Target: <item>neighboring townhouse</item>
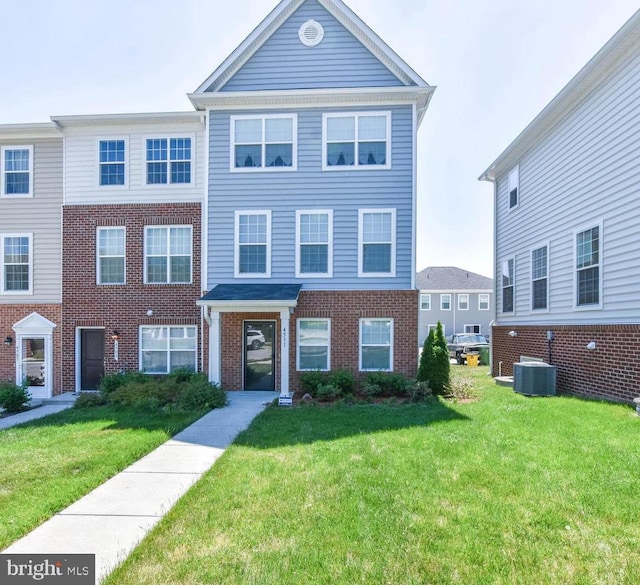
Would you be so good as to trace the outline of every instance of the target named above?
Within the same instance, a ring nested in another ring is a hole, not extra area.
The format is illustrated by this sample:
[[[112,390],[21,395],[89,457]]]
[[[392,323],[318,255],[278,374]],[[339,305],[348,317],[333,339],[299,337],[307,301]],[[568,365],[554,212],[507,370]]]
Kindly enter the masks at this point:
[[[418,294],[415,288],[416,135],[434,91],[340,0],[283,0],[239,47],[189,96],[196,109],[206,112],[209,143],[208,190],[205,208],[207,294],[199,301],[209,325],[211,379],[230,389],[279,389],[283,394],[298,389],[301,372],[345,368],[357,375],[369,371],[396,371],[414,377],[417,366],[417,323]]]
[[[446,336],[458,333],[477,333],[487,336],[491,335],[491,322],[494,317],[494,286],[493,279],[456,267],[429,267],[416,274],[416,285],[420,292],[419,301],[419,342],[422,346],[431,329],[435,328],[440,321]]]
[[[0,380],[26,381],[33,398],[48,398],[61,391],[61,208],[63,193],[63,139],[55,124],[0,125],[0,342]]]
[[[558,367],[558,391],[627,402],[640,395],[640,264],[639,240],[640,210],[640,12],[636,13],[489,167],[480,178],[494,183],[495,215],[496,323],[492,333],[493,373],[510,374],[522,355],[542,358]]]

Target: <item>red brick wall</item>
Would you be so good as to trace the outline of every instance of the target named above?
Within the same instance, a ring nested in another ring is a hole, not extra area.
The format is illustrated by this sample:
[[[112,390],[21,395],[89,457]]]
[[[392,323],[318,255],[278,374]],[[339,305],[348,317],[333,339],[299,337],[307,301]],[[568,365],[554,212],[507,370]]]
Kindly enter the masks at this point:
[[[139,366],[139,325],[201,325],[201,309],[194,304],[201,295],[201,220],[200,203],[187,204],[63,206],[63,383],[66,390],[75,390],[76,327],[105,327],[105,372],[109,374],[121,370],[137,370]],[[144,249],[144,227],[151,225],[193,225],[193,279],[191,284],[161,285],[143,284]],[[96,231],[100,226],[126,226],[126,285],[96,285]],[[119,333],[119,362],[114,361],[111,333],[116,329]],[[198,352],[199,367],[206,369],[206,364],[200,363],[202,335],[199,327]],[[208,336],[204,336],[204,355],[207,356]],[[148,308],[153,310],[153,317],[146,316]]]
[[[18,304],[6,305],[0,304],[0,380],[16,383],[16,336],[12,326],[35,311],[58,326],[53,330],[53,394],[60,394],[62,390],[61,364],[62,356],[61,341],[62,337],[61,316],[61,305],[48,304],[44,305],[35,304],[31,305]],[[13,337],[13,344],[9,346],[4,345],[4,341],[7,336]]]
[[[527,326],[494,327],[492,333],[493,363],[493,375],[498,375],[499,362],[502,361],[502,375],[512,375],[512,364],[519,361],[522,355],[538,357],[549,363],[549,347],[546,334],[547,330],[553,331],[554,340],[551,344],[551,364],[558,366],[557,385],[558,392],[594,398],[629,402],[640,394],[640,325],[549,325],[537,327]],[[596,350],[587,350],[585,346],[592,341],[596,342]],[[511,337],[507,334],[512,330],[517,332],[517,337]]]

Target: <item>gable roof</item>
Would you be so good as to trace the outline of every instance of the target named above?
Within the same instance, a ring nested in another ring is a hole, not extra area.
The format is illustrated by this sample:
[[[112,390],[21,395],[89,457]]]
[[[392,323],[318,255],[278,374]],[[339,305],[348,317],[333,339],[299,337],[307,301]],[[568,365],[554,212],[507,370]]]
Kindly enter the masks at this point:
[[[441,291],[482,291],[493,292],[493,279],[462,269],[455,267],[428,267],[416,275],[416,287],[421,290]]]

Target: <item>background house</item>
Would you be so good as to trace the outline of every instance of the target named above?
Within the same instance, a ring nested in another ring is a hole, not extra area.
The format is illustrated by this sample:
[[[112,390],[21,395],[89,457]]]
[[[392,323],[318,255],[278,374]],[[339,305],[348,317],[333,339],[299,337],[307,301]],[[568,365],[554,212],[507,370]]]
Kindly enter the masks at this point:
[[[480,178],[494,183],[496,243],[495,256],[497,309],[492,338],[494,375],[501,364],[503,374],[509,374],[521,355],[537,356],[558,366],[558,390],[570,393],[628,401],[639,395],[640,379],[640,255],[639,250],[640,194],[640,12],[636,13],[489,167]]]
[[[478,333],[490,336],[490,324],[494,316],[494,288],[493,279],[457,267],[429,267],[416,274],[416,285],[419,290],[419,343],[421,347],[431,328],[435,328],[439,320],[443,325],[445,336],[463,332]]]

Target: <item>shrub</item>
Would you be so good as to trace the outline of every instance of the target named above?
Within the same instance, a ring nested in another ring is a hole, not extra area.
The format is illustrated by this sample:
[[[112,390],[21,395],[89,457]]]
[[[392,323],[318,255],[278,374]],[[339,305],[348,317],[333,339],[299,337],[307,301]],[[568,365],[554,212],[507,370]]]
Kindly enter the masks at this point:
[[[427,382],[433,393],[439,395],[443,395],[447,393],[450,380],[450,367],[449,354],[446,340],[443,331],[441,322],[439,320],[435,332],[431,330],[424,344],[417,376],[417,380],[423,382]]]
[[[116,406],[136,408],[140,408],[152,410],[159,408],[162,404],[161,396],[160,383],[155,383],[150,379],[143,381],[132,381],[120,386],[108,395],[108,402]]]
[[[102,378],[99,389],[102,393],[109,394],[113,392],[122,386],[134,382],[145,382],[151,378],[148,375],[141,372],[118,372],[120,373],[108,375]]]
[[[420,402],[424,401],[433,396],[433,393],[427,382],[417,380],[410,383],[409,388],[409,395],[410,399],[414,402]]]
[[[466,376],[460,375],[456,375],[451,379],[448,390],[448,395],[453,398],[458,400],[471,399],[477,397],[478,392],[472,379]]]
[[[355,376],[348,370],[339,369],[331,372],[328,377],[328,384],[336,387],[339,389],[342,396],[352,395],[354,393],[356,384]]]
[[[98,406],[102,406],[107,404],[107,400],[106,396],[102,393],[92,392],[87,392],[79,395],[74,404],[74,408],[89,408]]]
[[[362,394],[367,397],[375,397],[380,396],[384,393],[381,385],[373,380],[365,379],[362,384]]]
[[[394,372],[372,372],[364,376],[362,390],[363,394],[370,397],[383,395],[388,396],[404,397],[408,396],[411,383],[404,375]]]
[[[420,358],[419,366],[417,374],[417,380],[425,382],[429,381],[429,375],[433,362],[433,350],[435,343],[435,332],[432,328],[425,340]]]
[[[164,379],[168,381],[173,381],[180,384],[183,383],[187,383],[191,381],[195,378],[202,375],[201,373],[197,373],[191,368],[186,367],[182,367],[174,370],[168,374]]]
[[[10,382],[0,382],[0,407],[5,409],[6,412],[11,413],[20,412],[26,408],[32,396],[28,392],[26,383],[19,385],[14,384]]]
[[[300,383],[305,392],[315,395],[318,387],[319,386],[327,383],[328,373],[321,371],[307,371],[300,374]]]
[[[216,408],[225,406],[227,402],[226,392],[217,385],[209,382],[206,374],[193,374],[190,379],[181,389],[177,403],[178,407],[184,410],[203,410]]]
[[[326,384],[320,384],[316,389],[316,397],[320,400],[324,401],[333,400],[341,396],[341,389],[338,387],[328,383]]]

